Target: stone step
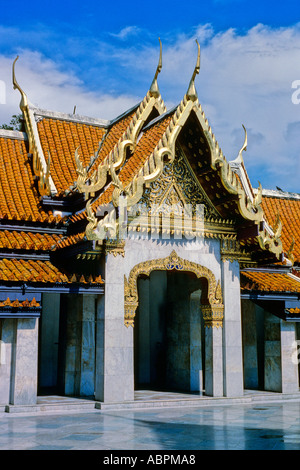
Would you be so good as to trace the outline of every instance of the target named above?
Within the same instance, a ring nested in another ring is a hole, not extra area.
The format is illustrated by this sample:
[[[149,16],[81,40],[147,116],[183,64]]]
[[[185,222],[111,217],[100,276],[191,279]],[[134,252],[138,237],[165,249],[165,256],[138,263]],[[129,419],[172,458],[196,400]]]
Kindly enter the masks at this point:
[[[251,399],[246,397],[233,398],[215,397],[208,397],[206,398],[183,399],[159,400],[140,400],[124,402],[120,403],[98,402],[96,404],[96,409],[105,410],[140,409],[159,408],[189,407],[216,406],[230,405],[234,403],[238,404],[244,404],[251,403]]]
[[[174,407],[191,407],[214,406],[226,406],[242,404],[268,403],[273,402],[280,402],[286,400],[300,400],[300,393],[289,394],[273,393],[264,393],[256,395],[249,395],[238,397],[201,397],[189,399],[174,399],[166,400],[162,399],[158,400],[138,400],[119,403],[100,402],[96,402],[95,408],[105,411],[106,410],[138,409]]]
[[[91,410],[95,410],[95,401],[83,401],[77,400],[79,401],[70,402],[52,403],[48,403],[29,405],[5,405],[5,412],[10,413],[27,413],[44,412],[48,412],[55,413],[53,412],[76,411],[84,411],[86,412]]]
[[[287,394],[277,393],[273,392],[275,393],[264,393],[252,396],[252,402],[257,402],[264,401],[264,402],[268,401],[272,401],[293,400],[299,400],[300,398],[300,393],[298,392]]]
[[[117,403],[107,402],[104,403],[91,400],[74,399],[66,397],[59,397],[55,399],[51,397],[40,399],[40,403],[29,405],[0,405],[0,412],[17,413],[24,413],[47,412],[53,413],[58,412],[84,412],[100,410],[104,411],[115,410],[134,410],[182,407],[228,406],[242,404],[247,405],[264,404],[294,400],[300,400],[300,392],[287,394],[268,392],[248,393],[243,396],[237,397],[210,397],[204,396],[188,398],[179,398],[141,399],[130,401]]]

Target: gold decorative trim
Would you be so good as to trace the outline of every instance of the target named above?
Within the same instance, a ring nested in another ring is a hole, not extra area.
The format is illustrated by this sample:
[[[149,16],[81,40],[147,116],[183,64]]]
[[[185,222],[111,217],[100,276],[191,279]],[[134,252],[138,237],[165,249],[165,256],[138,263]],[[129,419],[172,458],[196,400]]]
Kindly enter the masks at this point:
[[[239,241],[234,239],[226,238],[224,238],[221,242],[221,258],[223,261],[228,260],[231,262],[235,261],[235,260],[239,262],[247,263],[251,262],[251,254],[249,254],[244,250],[242,248]]]
[[[205,327],[210,328],[218,328],[223,326],[223,321],[224,307],[223,305],[219,306],[213,305],[215,306],[207,305],[201,305],[201,310],[203,317]]]
[[[247,195],[237,175],[232,169],[230,164],[226,159],[214,135],[198,99],[194,84],[195,78],[200,68],[200,48],[198,43],[197,63],[190,83],[188,91],[174,113],[170,122],[164,134],[143,166],[130,184],[125,189],[115,173],[116,167],[113,166],[110,172],[115,186],[113,197],[113,204],[117,207],[122,193],[126,196],[128,208],[137,203],[143,195],[146,186],[160,177],[165,166],[165,160],[174,161],[176,140],[182,128],[193,110],[204,133],[210,149],[211,168],[219,173],[223,187],[231,194],[236,196],[239,214],[246,220],[251,221],[258,226],[257,240],[261,249],[271,251],[279,260],[282,253],[282,243],[280,239],[280,227],[275,231],[270,230],[265,221],[264,213],[261,204],[262,189],[260,184],[256,197],[252,198]],[[242,160],[242,153],[247,147],[247,133],[245,128],[245,140],[238,157]],[[108,221],[104,218],[98,224],[105,225]]]
[[[26,94],[21,88],[17,81],[15,71],[15,64],[19,57],[19,56],[13,61],[12,74],[13,88],[18,90],[21,94],[20,109],[22,112],[24,118],[29,144],[29,153],[31,153],[33,157],[32,164],[35,176],[38,177],[38,185],[40,196],[50,196],[52,192],[55,193],[56,189],[50,174],[50,156],[49,154],[47,162],[41,147],[38,133],[32,109],[30,108]]]
[[[114,257],[118,256],[116,255],[121,255],[123,258],[125,255],[125,241],[119,241],[107,240],[105,243],[105,253],[108,254],[113,254]]]
[[[208,282],[208,287],[206,295],[201,300],[204,306],[205,314],[204,320],[206,326],[222,326],[224,308],[220,281],[217,282],[215,277],[211,270],[194,262],[180,258],[173,249],[169,257],[151,260],[137,264],[130,272],[128,280],[124,274],[124,304],[125,308],[124,317],[124,322],[126,326],[134,326],[134,321],[136,310],[139,304],[138,297],[137,280],[140,275],[144,275],[149,276],[151,272],[157,270],[170,271],[174,270],[181,271],[185,271],[193,273],[199,278],[205,278]]]
[[[197,60],[192,77],[190,81],[189,88],[188,86],[187,97],[192,101],[198,100],[197,99],[197,92],[195,86],[195,79],[197,74],[199,74],[200,68],[200,46],[198,41],[196,38],[196,42],[198,49]]]

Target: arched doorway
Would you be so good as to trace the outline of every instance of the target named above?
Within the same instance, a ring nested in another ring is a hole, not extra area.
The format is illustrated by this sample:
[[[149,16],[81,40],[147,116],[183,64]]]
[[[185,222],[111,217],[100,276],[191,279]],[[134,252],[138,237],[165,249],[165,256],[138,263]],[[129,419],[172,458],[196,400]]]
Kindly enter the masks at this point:
[[[178,257],[174,250],[169,257],[144,262],[137,265],[132,269],[128,278],[125,277],[125,326],[135,326],[135,380],[136,386],[146,384],[161,389],[179,389],[189,391],[202,391],[206,375],[208,384],[214,383],[213,376],[215,372],[213,352],[215,345],[213,330],[222,327],[224,309],[220,284],[209,269],[198,264]],[[219,333],[218,338],[223,338]],[[213,389],[209,384],[208,389]]]
[[[139,305],[137,311],[134,333],[135,389],[142,389],[173,390],[189,392],[203,392],[205,376],[205,342],[203,317],[200,308],[200,300],[205,280],[197,278],[193,273],[173,271],[152,271],[148,277],[143,276],[139,277],[138,282]]]

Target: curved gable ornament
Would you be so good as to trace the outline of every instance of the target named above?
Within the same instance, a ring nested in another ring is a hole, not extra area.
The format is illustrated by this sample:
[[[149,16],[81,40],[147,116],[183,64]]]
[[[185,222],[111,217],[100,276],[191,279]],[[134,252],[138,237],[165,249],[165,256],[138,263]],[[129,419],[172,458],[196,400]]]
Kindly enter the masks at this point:
[[[203,298],[201,308],[204,321],[206,327],[222,327],[224,312],[224,308],[220,281],[217,282],[213,273],[207,268],[196,263],[180,258],[173,249],[171,255],[165,258],[150,260],[137,264],[131,271],[128,278],[124,275],[124,322],[126,327],[130,326],[134,327],[134,320],[137,308],[139,304],[138,297],[137,280],[140,275],[144,275],[149,276],[151,272],[156,270],[165,271],[178,271],[194,273],[199,278],[205,278],[208,283],[208,290],[204,300]]]

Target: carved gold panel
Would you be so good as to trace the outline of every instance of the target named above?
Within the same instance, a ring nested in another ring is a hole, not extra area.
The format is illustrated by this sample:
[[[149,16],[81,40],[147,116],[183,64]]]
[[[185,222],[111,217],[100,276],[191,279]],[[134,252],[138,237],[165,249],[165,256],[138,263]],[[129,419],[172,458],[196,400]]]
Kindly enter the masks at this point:
[[[169,257],[146,261],[138,264],[131,270],[128,279],[124,276],[124,302],[125,307],[124,322],[127,328],[130,324],[133,328],[136,311],[139,304],[138,297],[137,280],[140,275],[144,275],[149,276],[152,271],[159,270],[163,270],[170,271],[174,270],[194,273],[199,278],[205,278],[208,283],[208,288],[205,296],[202,300],[202,310],[205,326],[210,327],[217,327],[222,326],[224,308],[220,281],[217,282],[215,277],[211,270],[194,262],[180,258],[173,249]]]

